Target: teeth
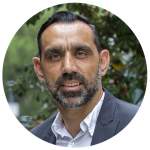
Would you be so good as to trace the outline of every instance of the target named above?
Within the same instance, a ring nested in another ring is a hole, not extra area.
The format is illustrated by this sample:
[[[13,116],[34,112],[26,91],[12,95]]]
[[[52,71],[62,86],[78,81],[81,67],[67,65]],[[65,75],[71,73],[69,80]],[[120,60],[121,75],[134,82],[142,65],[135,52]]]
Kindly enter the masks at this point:
[[[64,84],[64,86],[75,86],[80,84],[78,83],[74,83],[70,84]]]

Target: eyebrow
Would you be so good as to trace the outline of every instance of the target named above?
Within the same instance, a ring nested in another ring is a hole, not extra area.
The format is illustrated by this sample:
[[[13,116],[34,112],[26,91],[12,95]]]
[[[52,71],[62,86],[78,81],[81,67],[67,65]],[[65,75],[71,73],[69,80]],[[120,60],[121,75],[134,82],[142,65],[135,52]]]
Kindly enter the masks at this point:
[[[93,51],[89,46],[80,44],[75,44],[77,45],[72,45],[71,48],[71,50],[77,50],[75,51],[83,50],[88,52],[92,54],[93,54]],[[49,48],[44,52],[45,57],[49,55],[51,53],[56,52],[63,51],[63,47],[61,46],[53,46]]]
[[[88,46],[87,45],[77,44],[78,45],[73,45],[70,47],[74,50],[83,50],[88,52],[92,54],[93,54],[93,50]]]
[[[64,49],[60,46],[53,46],[49,48],[44,52],[45,57],[49,55],[51,53],[61,51]]]

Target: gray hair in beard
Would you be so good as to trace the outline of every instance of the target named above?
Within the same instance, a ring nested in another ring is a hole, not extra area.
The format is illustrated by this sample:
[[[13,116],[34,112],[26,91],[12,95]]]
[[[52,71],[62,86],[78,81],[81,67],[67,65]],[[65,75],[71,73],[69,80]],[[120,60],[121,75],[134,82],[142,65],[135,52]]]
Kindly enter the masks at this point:
[[[67,108],[75,109],[76,108],[80,107],[90,101],[95,94],[99,88],[101,83],[101,76],[100,63],[98,69],[96,76],[92,78],[88,81],[84,76],[77,72],[74,72],[70,74],[67,73],[63,74],[59,77],[58,78],[55,84],[56,85],[54,85],[46,79],[44,74],[43,72],[44,77],[44,81],[49,92],[54,98],[56,100],[63,106]],[[84,86],[85,87],[84,90],[73,91],[69,91],[65,92],[64,91],[60,91],[60,87],[65,81],[69,81],[67,80],[77,80],[81,82]]]

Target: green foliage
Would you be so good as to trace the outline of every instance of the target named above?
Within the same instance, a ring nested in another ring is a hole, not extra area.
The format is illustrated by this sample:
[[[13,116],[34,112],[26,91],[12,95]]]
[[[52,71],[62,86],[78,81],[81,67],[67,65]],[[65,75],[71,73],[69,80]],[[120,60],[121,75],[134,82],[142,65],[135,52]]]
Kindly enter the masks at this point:
[[[132,103],[139,104],[141,103],[145,92],[147,79],[147,72],[146,63],[143,51],[141,46],[138,40],[135,35],[132,31],[123,21],[113,14],[99,7],[87,4],[77,3],[68,3],[55,6],[42,11],[38,13],[28,20],[23,26],[16,34],[13,39],[8,49],[5,59],[12,57],[17,59],[9,59],[12,60],[8,63],[4,64],[4,74],[9,76],[8,70],[6,71],[5,69],[12,61],[18,68],[22,66],[23,57],[25,56],[24,51],[26,52],[29,51],[28,55],[30,60],[27,60],[24,69],[21,73],[23,75],[17,75],[14,83],[13,88],[14,93],[18,96],[22,96],[26,95],[29,90],[30,92],[30,97],[36,101],[41,104],[41,108],[38,114],[34,115],[34,121],[39,120],[44,120],[56,112],[57,110],[53,97],[49,94],[44,84],[39,81],[34,71],[33,63],[30,63],[31,57],[36,56],[38,51],[36,41],[36,36],[38,32],[41,25],[54,13],[61,10],[69,10],[78,14],[86,16],[96,27],[101,37],[101,41],[102,49],[108,49],[111,57],[110,64],[106,75],[102,79],[102,83],[103,87],[105,87],[113,94],[118,98]],[[15,49],[17,46],[20,50],[20,53],[15,53],[14,54],[15,50],[13,50],[13,54],[9,49]],[[26,32],[30,33],[25,38],[21,38]],[[139,89],[142,93],[137,93],[135,89]],[[17,70],[11,70],[12,68],[9,69],[13,72]],[[34,29],[36,29],[36,35],[34,30]],[[20,57],[21,61],[18,60]],[[20,64],[16,63],[20,62]]]

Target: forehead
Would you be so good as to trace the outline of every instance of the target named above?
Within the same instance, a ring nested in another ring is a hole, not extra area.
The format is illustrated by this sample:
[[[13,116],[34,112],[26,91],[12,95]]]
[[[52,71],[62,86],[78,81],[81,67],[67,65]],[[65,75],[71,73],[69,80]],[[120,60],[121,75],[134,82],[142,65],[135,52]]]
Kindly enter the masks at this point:
[[[66,44],[67,41],[67,44],[73,44],[74,42],[77,43],[77,42],[91,45],[89,44],[94,44],[94,40],[93,33],[92,29],[85,23],[80,21],[74,21],[76,22],[68,23],[54,23],[48,27],[46,28],[41,37],[42,50],[47,48],[47,46],[52,45],[58,44],[58,45],[62,44]]]

